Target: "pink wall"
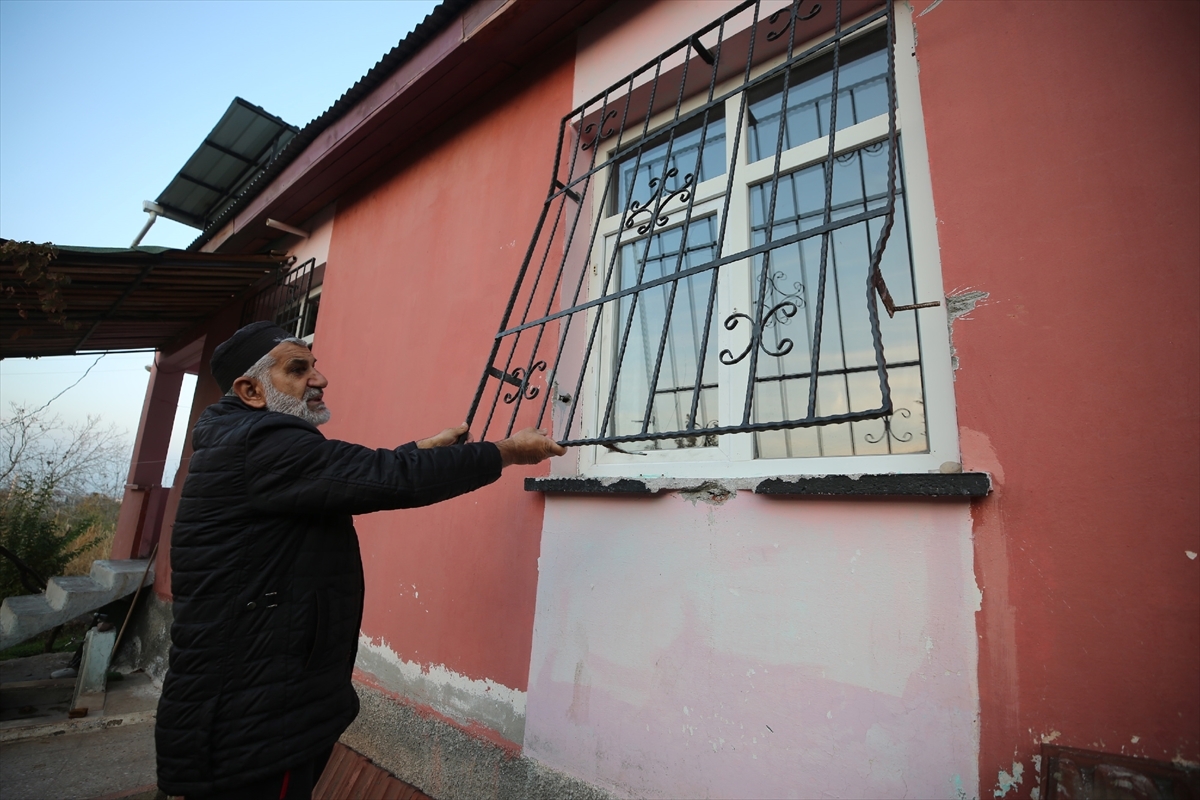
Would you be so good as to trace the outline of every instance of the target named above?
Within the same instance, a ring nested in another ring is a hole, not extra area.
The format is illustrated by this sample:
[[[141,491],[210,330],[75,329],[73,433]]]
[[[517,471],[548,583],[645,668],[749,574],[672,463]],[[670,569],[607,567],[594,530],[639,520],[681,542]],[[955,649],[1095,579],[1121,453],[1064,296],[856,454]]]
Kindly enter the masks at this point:
[[[972,571],[969,506],[959,502],[814,501],[764,498],[743,493],[718,506],[673,495],[651,498],[547,498],[525,737],[526,754],[626,797],[955,797],[976,791],[975,609],[979,606]]]
[[[981,792],[1006,791],[1016,761],[1027,775],[1019,796],[1028,796],[1033,755],[1040,740],[1165,759],[1200,759],[1200,562],[1186,553],[1200,551],[1198,444],[1198,225],[1198,11],[1196,3],[1023,3],[916,3],[920,75],[946,286],[987,291],[987,303],[955,325],[954,342],[961,364],[956,387],[966,466],[993,470],[999,489],[974,509],[977,574],[984,598],[980,614]]]
[[[569,110],[573,72],[567,48],[527,70],[441,130],[375,186],[339,199],[314,350],[330,383],[327,398],[334,415],[327,435],[373,446],[393,447],[463,421],[545,194],[561,116]],[[365,565],[367,592],[363,633],[405,662],[438,667],[470,681],[491,681],[523,693],[527,680],[542,512],[542,497],[522,491],[523,475],[545,472],[510,469],[496,485],[432,508],[372,515],[357,520]]]

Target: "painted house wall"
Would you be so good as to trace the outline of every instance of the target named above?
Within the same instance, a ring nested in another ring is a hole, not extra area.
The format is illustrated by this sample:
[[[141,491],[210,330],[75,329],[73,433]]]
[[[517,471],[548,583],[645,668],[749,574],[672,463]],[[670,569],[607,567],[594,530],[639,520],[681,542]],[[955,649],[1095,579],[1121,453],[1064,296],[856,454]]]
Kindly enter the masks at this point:
[[[368,584],[358,679],[480,736],[624,796],[1036,796],[1036,747],[1042,741],[1200,762],[1200,559],[1198,425],[1198,126],[1195,4],[1143,3],[1041,4],[948,1],[915,3],[921,90],[946,292],[987,292],[972,312],[954,321],[960,442],[965,468],[992,472],[996,492],[977,503],[773,499],[741,493],[717,504],[676,494],[652,498],[547,498],[522,491],[520,469],[480,492],[428,509],[366,516],[358,521]],[[615,64],[614,80],[733,5],[720,2],[617,4],[580,33],[580,49],[550,53],[337,205],[315,350],[329,378],[330,436],[390,448],[460,421],[543,199],[560,117]],[[157,590],[170,596],[163,549]]]
[[[953,329],[959,363],[956,387],[965,465],[992,471],[998,489],[973,509],[977,577],[980,589],[981,792],[987,796],[1031,797],[1039,741],[1166,759],[1200,759],[1200,563],[1192,554],[1200,550],[1198,336],[1200,177],[1196,144],[1200,139],[1199,5],[1173,2],[1014,3],[949,1],[917,4],[918,58],[946,288],[988,292],[987,300]]]
[[[569,47],[541,59],[435,133],[371,185],[339,199],[313,351],[331,383],[326,397],[334,415],[326,435],[373,446],[394,447],[460,423],[465,417],[507,297],[547,190],[560,118],[569,108],[573,80]],[[544,474],[545,468],[509,468],[497,484],[431,508],[369,515],[356,520],[365,565],[366,599],[359,663],[361,679],[515,748],[522,742],[542,511],[541,496],[523,492],[523,475]]]
[[[974,610],[979,606],[971,568],[970,515],[962,503],[779,500],[741,493],[718,506],[675,494],[660,498],[547,498],[525,741],[527,755],[627,797],[953,797],[976,786]]]
[[[526,755],[626,797],[953,797],[975,793],[978,783],[975,613],[980,604],[973,573],[970,505],[959,502],[827,501],[770,499],[743,492],[717,504],[680,493],[654,498],[547,497],[525,737]],[[574,97],[579,102],[710,21],[733,3],[690,3],[617,4],[580,32]]]

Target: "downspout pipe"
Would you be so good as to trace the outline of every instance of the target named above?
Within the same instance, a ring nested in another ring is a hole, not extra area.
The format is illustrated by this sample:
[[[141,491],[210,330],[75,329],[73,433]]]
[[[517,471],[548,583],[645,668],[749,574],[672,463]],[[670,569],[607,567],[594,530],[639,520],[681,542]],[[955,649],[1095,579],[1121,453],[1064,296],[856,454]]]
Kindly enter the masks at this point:
[[[164,214],[164,209],[156,203],[149,201],[143,201],[143,210],[150,215],[144,226],[135,238],[130,246],[132,248],[136,248],[143,239],[159,216]]]

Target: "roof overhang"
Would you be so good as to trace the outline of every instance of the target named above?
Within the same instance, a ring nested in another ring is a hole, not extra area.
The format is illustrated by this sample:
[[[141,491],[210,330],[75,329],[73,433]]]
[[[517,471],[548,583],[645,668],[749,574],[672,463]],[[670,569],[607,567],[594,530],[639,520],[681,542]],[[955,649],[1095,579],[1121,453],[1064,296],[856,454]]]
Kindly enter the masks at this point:
[[[188,249],[258,252],[278,241],[280,232],[265,225],[268,218],[299,226],[359,183],[370,178],[428,134],[529,63],[570,38],[576,29],[612,4],[613,0],[447,0],[326,112],[303,128],[284,151]]]
[[[96,351],[154,349],[169,353],[188,343],[189,333],[200,329],[207,318],[278,271],[287,261],[284,256],[211,254],[154,247],[128,249],[55,246],[57,253],[44,270],[53,274],[55,300],[66,320],[51,321],[36,288],[19,272],[12,256],[0,258],[0,358],[66,355]]]
[[[193,227],[203,229],[222,213],[276,156],[299,130],[240,97],[234,99],[217,124],[156,200],[163,216]]]

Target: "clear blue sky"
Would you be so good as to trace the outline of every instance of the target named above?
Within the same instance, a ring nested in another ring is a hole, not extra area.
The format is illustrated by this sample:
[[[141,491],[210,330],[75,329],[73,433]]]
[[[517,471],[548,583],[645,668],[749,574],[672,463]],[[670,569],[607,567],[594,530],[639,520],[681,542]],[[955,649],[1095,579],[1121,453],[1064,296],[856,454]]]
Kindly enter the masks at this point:
[[[140,204],[157,196],[209,132],[234,97],[240,96],[300,128],[326,109],[436,6],[433,0],[305,2],[71,2],[0,0],[0,237],[88,246],[128,246],[146,220]],[[95,413],[126,431],[133,443],[148,375],[149,354],[105,356],[82,382],[50,406],[69,421]],[[95,356],[0,360],[0,418],[7,416],[11,402],[37,407],[79,379]],[[143,244],[185,247],[199,232],[175,222],[159,218]]]

